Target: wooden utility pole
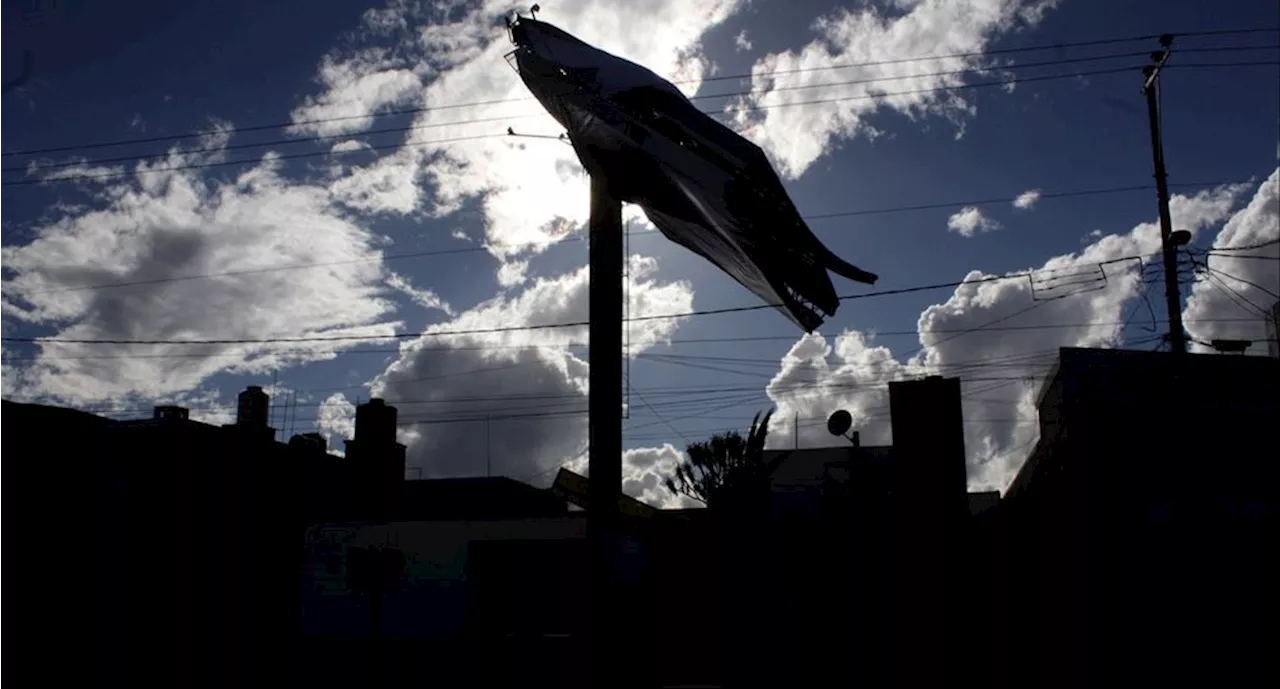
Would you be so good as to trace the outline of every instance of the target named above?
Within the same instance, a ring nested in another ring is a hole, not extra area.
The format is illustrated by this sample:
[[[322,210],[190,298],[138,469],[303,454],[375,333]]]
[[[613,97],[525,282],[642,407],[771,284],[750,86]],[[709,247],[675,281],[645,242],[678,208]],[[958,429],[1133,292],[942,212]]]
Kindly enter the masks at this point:
[[[1177,246],[1173,240],[1173,232],[1170,211],[1166,169],[1164,163],[1158,93],[1160,71],[1171,56],[1172,36],[1166,33],[1160,39],[1162,50],[1152,54],[1153,64],[1144,68],[1143,92],[1146,98],[1159,209],[1159,217],[1162,248],[1166,304],[1170,328],[1169,339],[1171,350],[1179,355],[1187,352],[1186,335],[1182,324],[1180,291],[1177,280]]]
[[[623,273],[624,266],[621,203],[609,193],[605,180],[593,176],[591,182],[591,201],[589,236],[589,436],[588,531],[591,565],[591,686],[596,687],[618,686],[618,679],[624,676],[621,638],[622,614],[616,561],[619,541],[618,497],[621,490],[622,431]]]

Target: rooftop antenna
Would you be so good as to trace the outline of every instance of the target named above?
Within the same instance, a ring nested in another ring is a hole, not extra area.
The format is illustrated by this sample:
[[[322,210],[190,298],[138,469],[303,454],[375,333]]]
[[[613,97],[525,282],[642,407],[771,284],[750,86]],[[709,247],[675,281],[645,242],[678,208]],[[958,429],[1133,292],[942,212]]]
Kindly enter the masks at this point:
[[[848,432],[852,425],[853,420],[851,414],[845,410],[837,410],[830,415],[827,422],[827,430],[833,435],[843,437],[850,441],[855,448],[860,448],[860,433],[855,431],[850,434]]]
[[[292,411],[287,427],[287,431],[285,435],[285,439],[292,436],[296,429],[297,409],[296,390],[290,392],[290,407]]]
[[[271,388],[271,394],[269,402],[269,424],[273,429],[273,437],[277,437],[279,430],[275,430],[275,419],[277,404],[276,399],[278,392],[278,369],[273,371],[273,380]]]

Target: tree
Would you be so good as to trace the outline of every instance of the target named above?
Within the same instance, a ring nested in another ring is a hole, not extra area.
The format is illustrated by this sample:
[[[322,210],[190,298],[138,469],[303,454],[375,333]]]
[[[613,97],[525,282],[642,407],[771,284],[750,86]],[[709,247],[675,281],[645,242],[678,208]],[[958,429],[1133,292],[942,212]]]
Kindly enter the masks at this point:
[[[691,498],[711,507],[722,503],[727,492],[744,488],[749,484],[766,478],[774,465],[766,465],[763,456],[769,421],[774,411],[770,410],[761,418],[759,412],[755,415],[745,438],[736,431],[713,435],[709,440],[690,444],[686,450],[688,460],[678,465],[674,475],[667,478],[664,485],[673,493]]]

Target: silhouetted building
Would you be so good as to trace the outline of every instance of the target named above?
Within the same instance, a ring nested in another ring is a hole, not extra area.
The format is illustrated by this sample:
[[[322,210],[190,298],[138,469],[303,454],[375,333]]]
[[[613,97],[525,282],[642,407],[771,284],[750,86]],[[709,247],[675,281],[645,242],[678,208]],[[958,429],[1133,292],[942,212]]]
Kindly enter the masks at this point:
[[[259,428],[267,428],[270,408],[269,397],[260,386],[248,386],[245,390],[239,393],[237,400],[237,411],[236,424],[240,426]]]
[[[894,446],[852,446],[766,452],[766,464],[774,467],[769,479],[771,513],[767,520],[736,513],[723,529],[724,647],[730,650],[724,662],[726,686],[920,685],[947,684],[955,667],[990,667],[993,651],[969,640],[977,630],[988,633],[996,622],[991,615],[976,615],[971,602],[973,576],[964,557],[976,515],[992,510],[992,494],[968,495],[959,379],[932,378],[889,385]],[[773,638],[770,654],[760,654],[752,639]],[[741,605],[768,590],[764,606]],[[818,657],[832,662],[807,662]]]
[[[109,419],[81,411],[43,405],[4,401],[0,406],[3,427],[1,455],[11,496],[22,495],[27,499],[19,513],[30,515],[18,528],[18,515],[11,511],[4,547],[9,557],[5,571],[12,600],[20,590],[23,606],[10,605],[10,625],[24,628],[20,650],[53,640],[67,638],[74,632],[110,645],[124,618],[112,615],[126,606],[96,593],[110,588],[120,557],[118,550],[101,547],[93,535],[121,528],[108,517],[112,494],[99,488],[108,480],[98,458],[95,440],[100,429],[111,423]],[[45,677],[76,686],[94,686],[105,676],[119,676],[120,658],[107,647],[91,662],[62,663],[55,669],[43,669]]]
[[[396,441],[396,428],[397,410],[380,399],[373,399],[356,407],[355,438],[346,442],[346,462],[350,468],[350,478],[353,495],[351,508],[358,519],[372,521],[398,519],[401,502],[402,485],[404,481],[406,461],[405,455],[406,447]]]
[[[323,434],[311,432],[311,433],[296,434],[289,439],[289,447],[301,450],[318,453],[327,453],[327,440]]]
[[[1158,353],[1064,348],[1039,397],[1040,440],[1006,493],[1001,509],[1008,540],[1008,671],[1011,685],[1048,686],[1243,686],[1274,678],[1274,636],[1257,622],[1276,618],[1276,498],[1275,424],[1280,415],[1280,360],[1260,357]]]
[[[446,664],[465,673],[464,683],[477,686],[586,687],[588,677],[581,665],[591,638],[588,587],[587,511],[568,512],[563,498],[509,479],[483,478],[406,481],[406,521],[320,524],[309,528],[303,574],[305,659],[299,685],[314,687],[395,686],[421,681],[424,669]],[[665,649],[708,644],[707,630],[719,628],[715,610],[699,609],[700,623],[666,630],[656,623],[666,604],[683,610],[700,600],[690,594],[690,577],[702,577],[715,570],[716,533],[683,511],[654,511],[650,517],[624,516],[617,563],[626,589],[627,621],[638,643],[632,648],[647,659],[626,670],[625,681],[653,671],[671,679],[642,686],[689,685],[691,680],[715,682],[716,649],[659,660]],[[373,616],[368,597],[352,586],[353,553],[370,548],[400,552],[404,564],[385,596],[377,624],[378,643],[371,643]],[[715,591],[708,591],[701,600],[714,600]]]
[[[82,683],[147,686],[288,684],[292,651],[298,630],[298,558],[306,517],[304,490],[308,466],[327,466],[323,438],[302,438],[288,445],[274,441],[264,419],[268,401],[259,387],[240,395],[239,423],[220,427],[192,420],[186,407],[158,405],[150,418],[118,421],[68,409],[4,402],[4,453],[11,476],[51,506],[36,531],[44,535],[42,542],[9,544],[42,562],[68,562],[66,566],[44,567],[24,584],[25,569],[13,568],[14,582],[30,594],[40,594],[44,604],[34,623],[22,625],[42,639],[66,634],[42,626],[83,619],[94,631],[95,658],[58,675],[68,679],[80,665],[92,670]],[[332,512],[340,515],[351,498],[331,493]],[[74,543],[72,551],[53,550],[53,543]],[[56,502],[42,497],[53,490]]]

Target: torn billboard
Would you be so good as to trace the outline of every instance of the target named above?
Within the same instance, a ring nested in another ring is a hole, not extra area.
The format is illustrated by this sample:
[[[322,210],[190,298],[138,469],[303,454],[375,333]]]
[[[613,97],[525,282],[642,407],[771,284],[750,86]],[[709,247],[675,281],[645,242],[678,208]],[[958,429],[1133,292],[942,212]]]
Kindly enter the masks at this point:
[[[827,271],[872,285],[877,277],[837,257],[812,234],[789,198],[762,149],[697,109],[675,86],[645,68],[602,51],[545,22],[522,17],[510,24],[516,67],[523,81],[548,111],[565,128],[581,163],[593,178],[604,180],[612,197],[638,205],[667,238],[705,257],[768,303],[775,304],[808,333],[836,312],[839,301]]]

